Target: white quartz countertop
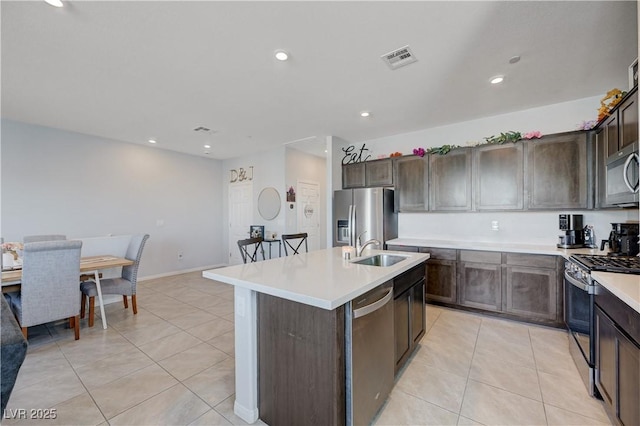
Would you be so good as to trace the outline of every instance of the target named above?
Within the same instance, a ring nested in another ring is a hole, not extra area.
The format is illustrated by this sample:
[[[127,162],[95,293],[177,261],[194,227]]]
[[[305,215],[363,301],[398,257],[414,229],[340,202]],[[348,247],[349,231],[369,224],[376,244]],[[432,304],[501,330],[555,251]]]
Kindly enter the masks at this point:
[[[592,278],[636,311],[640,313],[640,275],[625,274],[605,272],[592,272],[591,274]]]
[[[332,310],[342,305],[415,266],[429,259],[429,254],[372,250],[366,250],[361,258],[343,260],[341,247],[337,247],[263,261],[203,271],[203,277],[293,301],[325,309]],[[408,258],[389,267],[370,266],[354,264],[354,260],[368,257],[378,253],[395,254]]]
[[[414,239],[413,238],[397,238],[386,241],[386,244],[423,247],[471,250],[497,251],[534,254],[555,255],[559,255],[568,258],[573,254],[585,254],[600,255],[607,254],[607,251],[601,251],[597,249],[582,248],[578,249],[561,249],[552,244],[538,244],[491,242],[461,241],[449,240]]]

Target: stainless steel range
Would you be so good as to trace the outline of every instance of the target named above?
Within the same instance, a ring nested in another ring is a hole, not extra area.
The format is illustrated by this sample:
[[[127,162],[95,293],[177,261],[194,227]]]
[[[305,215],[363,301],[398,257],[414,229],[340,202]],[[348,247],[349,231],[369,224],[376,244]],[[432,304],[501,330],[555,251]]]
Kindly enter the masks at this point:
[[[597,397],[597,391],[595,387],[595,353],[594,318],[594,298],[596,287],[591,276],[591,272],[598,271],[621,273],[640,274],[640,257],[594,255],[572,255],[565,264],[564,281],[564,319],[570,334],[570,351],[590,394]]]

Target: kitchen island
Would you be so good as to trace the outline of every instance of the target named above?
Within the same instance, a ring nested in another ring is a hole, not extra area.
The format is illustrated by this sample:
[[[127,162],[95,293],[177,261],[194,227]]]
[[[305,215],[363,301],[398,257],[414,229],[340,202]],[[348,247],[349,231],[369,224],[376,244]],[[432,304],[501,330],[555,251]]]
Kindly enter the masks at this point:
[[[246,422],[254,423],[259,417],[259,361],[264,362],[258,343],[258,299],[273,302],[282,309],[298,311],[317,323],[322,322],[321,329],[340,331],[345,325],[344,315],[345,307],[350,301],[391,280],[414,267],[422,264],[430,257],[426,253],[395,253],[405,258],[392,266],[373,266],[357,264],[358,259],[343,260],[341,247],[270,260],[204,271],[203,277],[234,285],[236,398],[233,411]],[[260,324],[260,327],[273,327],[299,341],[298,346],[304,346],[308,336],[302,336],[288,329],[298,324],[276,323],[271,324]],[[343,342],[333,338],[334,347],[324,352],[324,348],[312,348],[318,353],[331,353],[339,365],[344,365]],[[321,399],[324,395],[312,394],[318,389],[308,389],[307,394],[300,397]],[[363,254],[362,258],[382,253],[394,254],[388,251],[368,250]],[[344,380],[344,372],[320,371],[321,376],[341,375]],[[341,384],[339,378],[329,385],[339,393]],[[339,419],[345,412],[338,409],[335,419]],[[274,357],[285,357],[291,354],[270,354]],[[346,397],[342,382],[342,398]],[[319,373],[310,368],[309,374]],[[272,389],[275,393],[284,389]],[[313,362],[323,362],[315,358]]]

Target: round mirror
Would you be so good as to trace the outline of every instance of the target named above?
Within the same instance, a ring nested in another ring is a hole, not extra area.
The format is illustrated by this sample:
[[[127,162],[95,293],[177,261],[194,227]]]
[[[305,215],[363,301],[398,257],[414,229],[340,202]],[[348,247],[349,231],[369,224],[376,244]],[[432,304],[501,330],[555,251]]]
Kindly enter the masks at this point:
[[[258,209],[260,214],[263,219],[267,220],[271,220],[275,218],[279,213],[281,206],[281,200],[278,192],[275,188],[271,187],[267,187],[262,190],[259,196],[258,201]]]

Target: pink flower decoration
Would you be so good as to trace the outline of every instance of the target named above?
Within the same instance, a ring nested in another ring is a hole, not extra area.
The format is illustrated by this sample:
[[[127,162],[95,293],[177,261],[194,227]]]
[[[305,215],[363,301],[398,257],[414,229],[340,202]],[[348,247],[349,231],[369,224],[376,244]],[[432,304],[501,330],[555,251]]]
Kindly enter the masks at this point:
[[[542,135],[540,131],[530,131],[532,132],[525,133],[523,137],[526,139],[540,138]]]
[[[424,149],[422,148],[416,148],[414,149],[413,150],[413,154],[418,156],[423,157],[425,154],[426,153]]]

